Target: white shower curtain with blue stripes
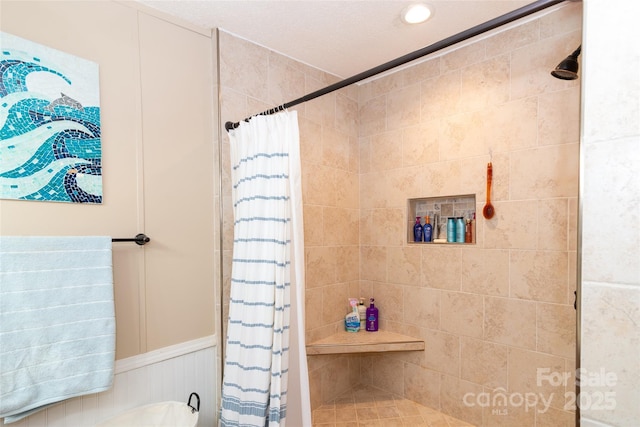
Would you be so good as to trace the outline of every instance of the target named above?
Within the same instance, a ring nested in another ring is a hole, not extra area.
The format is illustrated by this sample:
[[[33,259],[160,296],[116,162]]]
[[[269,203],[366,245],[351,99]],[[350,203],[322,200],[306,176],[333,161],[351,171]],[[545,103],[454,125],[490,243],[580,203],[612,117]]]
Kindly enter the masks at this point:
[[[291,283],[304,285],[304,267],[294,268],[292,261],[296,259],[303,263],[299,138],[297,113],[285,111],[271,116],[256,116],[229,133],[234,221],[234,236],[231,279],[231,289],[220,416],[221,426],[284,426],[287,412],[287,395],[290,351]],[[307,381],[306,361],[304,349],[304,328],[302,328],[302,355],[298,361],[305,371],[299,374]],[[304,317],[294,314],[294,320],[304,324]],[[294,290],[299,305],[303,292]],[[308,382],[305,389],[308,401]]]

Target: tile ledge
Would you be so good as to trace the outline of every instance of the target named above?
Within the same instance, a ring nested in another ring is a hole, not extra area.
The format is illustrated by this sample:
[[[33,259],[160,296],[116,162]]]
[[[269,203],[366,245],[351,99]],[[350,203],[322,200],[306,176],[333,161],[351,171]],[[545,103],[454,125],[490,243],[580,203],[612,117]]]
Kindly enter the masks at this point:
[[[388,352],[401,351],[417,351],[426,349],[424,340],[391,332],[379,330],[375,332],[360,331],[356,333],[351,332],[341,331],[328,337],[306,344],[307,355],[341,354],[352,353]]]

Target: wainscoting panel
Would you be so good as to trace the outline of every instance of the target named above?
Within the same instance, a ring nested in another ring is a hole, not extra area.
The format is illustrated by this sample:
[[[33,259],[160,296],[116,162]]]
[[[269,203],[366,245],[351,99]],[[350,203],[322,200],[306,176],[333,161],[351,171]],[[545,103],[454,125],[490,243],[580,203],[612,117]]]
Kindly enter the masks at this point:
[[[215,337],[213,336],[173,346],[125,359],[116,362],[116,373],[113,387],[105,392],[68,400],[52,406],[20,421],[9,425],[13,427],[93,427],[98,423],[127,410],[152,403],[167,401],[175,401],[186,402],[191,392],[196,392],[200,397],[200,410],[198,427],[212,427],[217,425],[217,416],[216,345]]]

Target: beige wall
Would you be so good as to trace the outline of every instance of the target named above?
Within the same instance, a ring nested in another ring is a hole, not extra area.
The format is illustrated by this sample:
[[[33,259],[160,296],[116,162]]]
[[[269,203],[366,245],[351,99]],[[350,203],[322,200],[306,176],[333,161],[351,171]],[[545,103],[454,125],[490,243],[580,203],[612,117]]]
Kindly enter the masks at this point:
[[[637,226],[640,209],[640,150],[640,42],[640,31],[635,18],[640,12],[640,3],[621,0],[607,2],[586,0],[585,5],[585,33],[582,66],[582,76],[584,89],[582,143],[582,235],[581,296],[582,311],[581,332],[581,367],[596,380],[582,385],[581,392],[586,398],[581,410],[581,426],[637,426],[640,419],[640,389],[637,382],[640,377],[640,230]],[[611,226],[622,226],[619,232],[611,232],[612,228],[603,227],[602,209],[616,212]]]
[[[360,87],[361,293],[375,296],[381,313],[381,328],[425,338],[426,351],[361,357],[361,380],[478,425],[573,425],[574,414],[565,410],[565,391],[573,391],[573,382],[553,388],[537,385],[536,368],[549,368],[551,373],[575,371],[575,312],[573,307],[576,273],[580,103],[579,81],[567,82],[551,78],[549,71],[580,44],[582,15],[580,3],[571,3],[557,11]],[[406,242],[407,211],[407,198],[439,197],[476,194],[477,243],[473,245],[418,245]],[[544,393],[545,399],[555,394],[550,409],[509,406],[505,415],[501,406],[480,407],[482,393],[522,396],[526,393]],[[481,215],[486,191],[486,162],[493,162],[492,200],[497,214],[487,221]]]
[[[215,330],[215,303],[214,288],[219,269],[214,251],[217,247],[217,170],[214,111],[214,43],[210,32],[176,23],[134,7],[133,2],[94,1],[23,2],[2,0],[0,30],[96,62],[99,66],[103,164],[103,204],[92,205],[6,200],[0,201],[0,232],[4,235],[109,235],[115,237],[132,237],[143,231],[152,239],[144,248],[132,243],[115,243],[113,249],[117,328],[117,359],[213,334]]]
[[[309,356],[312,407],[316,407],[363,381],[479,424],[512,423],[519,425],[572,425],[574,415],[556,398],[550,410],[534,419],[533,410],[492,416],[490,409],[466,408],[462,402],[463,394],[497,391],[524,392],[536,389],[535,367],[550,367],[553,371],[572,372],[575,364],[575,314],[573,307],[576,268],[580,82],[565,82],[552,78],[548,72],[581,42],[581,5],[572,3],[551,14],[391,75],[299,105],[301,131],[306,258],[306,340],[320,339],[342,328],[348,297],[374,296],[381,310],[381,327],[426,339],[427,351],[379,356]],[[252,43],[224,34],[220,37],[222,119],[235,121],[296,98],[330,83],[333,78]],[[494,168],[493,198],[497,213],[492,221],[479,220],[476,246],[417,246],[406,242],[407,198],[476,194],[479,213],[485,194],[485,171],[491,149]],[[227,138],[223,137],[224,252],[224,281],[227,301],[232,237]],[[560,396],[574,386],[570,384],[542,391]]]
[[[350,87],[297,106],[301,139],[301,156],[304,220],[306,280],[306,302],[305,306],[307,341],[329,335],[341,327],[347,305],[347,297],[358,295],[359,263],[359,200],[358,185],[359,153],[357,137],[357,87]],[[285,57],[277,53],[222,32],[220,38],[221,117],[223,121],[238,121],[336,82],[337,78]],[[348,390],[352,385],[344,375],[344,366],[350,365],[353,379],[357,380],[359,361],[343,357],[310,357],[309,362],[312,406],[318,406],[327,397]],[[225,319],[228,312],[232,242],[233,238],[228,136],[222,136],[223,203],[224,213],[223,242],[224,307]]]

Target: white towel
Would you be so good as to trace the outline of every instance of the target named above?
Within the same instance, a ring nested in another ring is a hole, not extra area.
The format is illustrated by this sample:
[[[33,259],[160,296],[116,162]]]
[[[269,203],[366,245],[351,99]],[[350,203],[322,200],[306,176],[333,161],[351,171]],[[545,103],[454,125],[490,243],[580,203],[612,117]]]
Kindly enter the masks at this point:
[[[70,398],[107,390],[113,383],[115,356],[115,326],[111,242],[111,237],[5,237],[0,237],[0,418],[4,417],[5,424],[17,421],[51,404]]]

